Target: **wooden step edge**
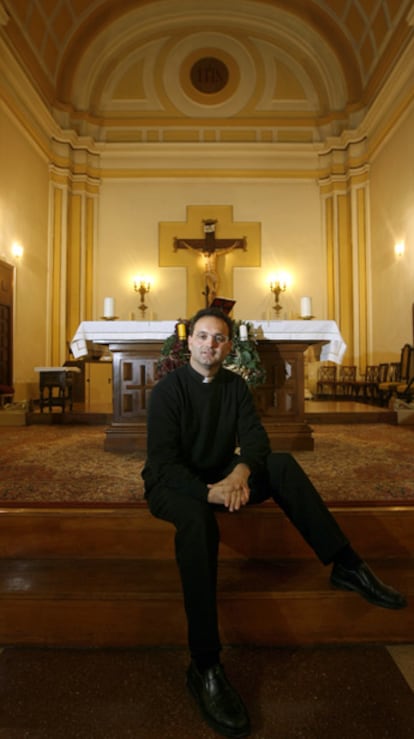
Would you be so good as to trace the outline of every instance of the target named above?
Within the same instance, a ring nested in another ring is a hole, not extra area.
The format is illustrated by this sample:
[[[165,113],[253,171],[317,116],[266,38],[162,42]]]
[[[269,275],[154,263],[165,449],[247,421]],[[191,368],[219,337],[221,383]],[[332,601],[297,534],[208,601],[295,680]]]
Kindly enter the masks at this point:
[[[181,599],[181,586],[177,568],[174,562],[137,560],[129,561],[110,560],[103,564],[101,560],[88,560],[80,564],[78,560],[65,561],[57,560],[0,560],[0,600],[12,599],[33,600],[43,599],[56,600],[82,600],[87,601],[149,599],[158,600]],[[339,590],[331,585],[329,579],[331,568],[322,566],[318,561],[300,560],[293,561],[279,560],[269,561],[236,560],[220,562],[219,566],[218,593],[220,598],[229,600],[298,597],[335,597]],[[414,558],[371,561],[370,565],[379,577],[407,594],[414,596]]]
[[[0,513],[0,558],[14,559],[21,558],[71,558],[134,559],[142,557],[149,559],[174,559],[174,529],[171,524],[154,518],[146,507],[112,509],[3,509]],[[236,514],[217,513],[221,536],[220,559],[252,557],[269,558],[311,559],[315,556],[280,509],[272,503],[245,509]],[[365,558],[378,559],[385,557],[414,557],[414,507],[393,506],[351,506],[332,508],[334,515],[356,550]]]
[[[0,500],[0,516],[23,516],[30,515],[34,517],[53,517],[57,515],[64,517],[106,517],[110,516],[122,519],[126,516],[147,517],[154,520],[144,499],[133,504],[127,503],[111,503],[105,504],[81,503],[23,503],[7,502]],[[401,499],[390,501],[366,501],[362,500],[338,501],[327,501],[328,508],[335,513],[339,511],[347,512],[386,511],[414,511],[414,501],[406,502]],[[283,515],[282,511],[271,499],[262,503],[243,507],[236,516],[257,515],[273,513]],[[225,511],[217,511],[218,515],[230,515]]]
[[[338,597],[320,597],[318,593],[299,598],[295,594],[281,598],[265,597],[261,600],[237,598],[218,599],[220,630],[223,644],[248,644],[252,646],[301,646],[315,644],[395,644],[411,643],[414,626],[414,612],[408,608],[396,611],[374,607],[355,594],[338,591]],[[187,632],[183,605],[175,600],[163,601],[151,599],[146,601],[68,601],[41,599],[34,601],[11,600],[0,604],[0,644],[17,646],[68,647],[93,648],[97,647],[186,646]]]

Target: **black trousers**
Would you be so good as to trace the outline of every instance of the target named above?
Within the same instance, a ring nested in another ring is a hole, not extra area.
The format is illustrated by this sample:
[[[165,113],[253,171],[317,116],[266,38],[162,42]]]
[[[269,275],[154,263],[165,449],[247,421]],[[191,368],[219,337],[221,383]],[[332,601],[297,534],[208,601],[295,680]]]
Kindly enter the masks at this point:
[[[188,629],[188,639],[191,656],[196,657],[208,652],[217,651],[221,648],[218,625],[216,596],[218,556],[220,534],[215,515],[216,506],[164,486],[154,486],[147,497],[151,513],[156,517],[170,522],[176,527],[175,546],[175,555],[181,578]],[[340,550],[349,543],[347,539],[306,474],[293,457],[287,453],[270,453],[266,461],[266,466],[259,472],[251,475],[249,482],[251,490],[250,504],[256,504],[271,498],[277,503],[313,550],[323,564],[329,564]],[[222,475],[229,473],[236,461]]]

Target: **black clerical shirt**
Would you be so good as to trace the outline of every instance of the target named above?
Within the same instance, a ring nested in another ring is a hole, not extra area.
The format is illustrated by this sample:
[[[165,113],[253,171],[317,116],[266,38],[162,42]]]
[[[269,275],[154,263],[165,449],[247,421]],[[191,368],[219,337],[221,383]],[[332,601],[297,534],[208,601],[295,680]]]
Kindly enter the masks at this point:
[[[235,449],[239,446],[239,455],[236,461],[246,463],[253,472],[263,465],[270,450],[268,438],[255,410],[250,390],[244,380],[234,372],[221,368],[212,382],[204,383],[204,378],[188,364],[168,374],[152,389],[147,420],[147,460],[142,474],[147,495],[154,485],[162,485],[205,500],[208,494],[207,483],[215,483],[228,473],[235,463]]]

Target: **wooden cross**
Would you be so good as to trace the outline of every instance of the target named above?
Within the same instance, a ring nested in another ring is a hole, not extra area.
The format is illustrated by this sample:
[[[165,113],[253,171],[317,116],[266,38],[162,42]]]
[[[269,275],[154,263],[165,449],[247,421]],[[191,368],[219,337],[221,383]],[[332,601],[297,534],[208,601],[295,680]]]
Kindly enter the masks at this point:
[[[217,257],[224,255],[236,249],[240,249],[247,250],[247,242],[246,237],[235,239],[216,239],[215,233],[216,219],[203,219],[203,223],[204,239],[188,239],[174,238],[174,251],[181,249],[190,249],[202,254],[205,261],[204,278],[205,276],[205,288],[202,294],[205,296],[205,302],[207,308],[217,295],[219,284],[219,278],[217,270]]]

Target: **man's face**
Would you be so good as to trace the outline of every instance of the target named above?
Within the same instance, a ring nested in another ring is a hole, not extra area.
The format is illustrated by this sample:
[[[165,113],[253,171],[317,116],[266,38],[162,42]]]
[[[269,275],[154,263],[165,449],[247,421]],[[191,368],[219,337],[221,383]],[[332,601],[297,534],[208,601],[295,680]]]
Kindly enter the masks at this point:
[[[219,368],[222,363],[231,350],[231,343],[227,324],[219,318],[210,316],[205,316],[198,320],[194,327],[193,334],[188,337],[188,344],[191,355],[190,363],[193,368],[201,374],[206,375],[214,374]]]

